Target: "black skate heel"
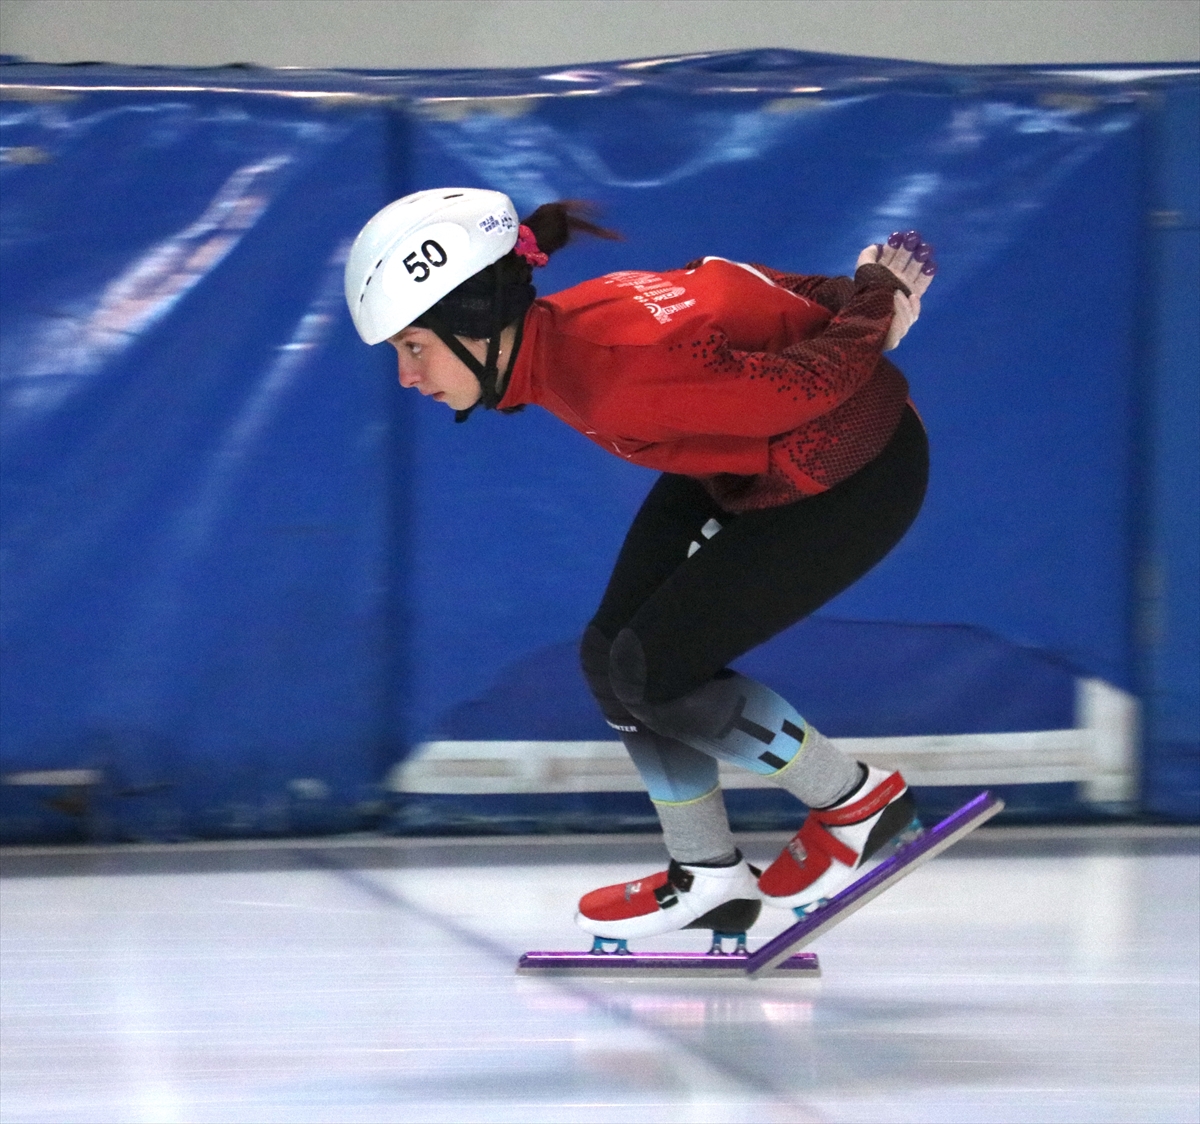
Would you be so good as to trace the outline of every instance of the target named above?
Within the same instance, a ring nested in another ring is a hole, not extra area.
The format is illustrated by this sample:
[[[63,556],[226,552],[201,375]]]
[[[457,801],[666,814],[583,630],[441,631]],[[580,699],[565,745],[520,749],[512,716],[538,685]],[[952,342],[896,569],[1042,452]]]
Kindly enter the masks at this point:
[[[739,940],[738,952],[745,952],[746,930],[758,920],[758,914],[762,913],[762,902],[751,900],[747,897],[736,897],[730,902],[723,902],[717,907],[683,927],[688,928],[710,928],[713,932],[713,952],[721,952],[721,938],[732,940]]]
[[[888,806],[872,829],[864,845],[860,863],[864,864],[874,857],[885,858],[922,835],[924,830],[916,811],[915,802],[909,791],[905,792]]]
[[[590,951],[592,955],[631,955],[628,945],[627,939],[609,938],[595,936],[592,948]],[[613,949],[608,949],[606,945],[615,945]]]
[[[725,955],[724,943],[727,939],[737,942],[732,954],[748,954],[747,943],[747,935],[745,931],[734,933],[713,930],[713,940],[708,955]]]

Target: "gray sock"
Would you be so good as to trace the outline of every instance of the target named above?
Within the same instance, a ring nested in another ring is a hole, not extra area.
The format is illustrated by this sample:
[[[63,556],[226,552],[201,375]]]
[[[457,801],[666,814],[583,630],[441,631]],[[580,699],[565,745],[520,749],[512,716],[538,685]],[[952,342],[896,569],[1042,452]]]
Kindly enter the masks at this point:
[[[736,854],[736,847],[729,827],[722,791],[718,787],[704,797],[684,803],[654,803],[662,827],[665,845],[670,856],[680,863],[723,865]]]
[[[839,801],[851,792],[862,780],[863,771],[858,762],[842,753],[832,742],[812,726],[808,724],[803,746],[799,754],[785,767],[772,775],[771,779],[810,807],[826,807]]]

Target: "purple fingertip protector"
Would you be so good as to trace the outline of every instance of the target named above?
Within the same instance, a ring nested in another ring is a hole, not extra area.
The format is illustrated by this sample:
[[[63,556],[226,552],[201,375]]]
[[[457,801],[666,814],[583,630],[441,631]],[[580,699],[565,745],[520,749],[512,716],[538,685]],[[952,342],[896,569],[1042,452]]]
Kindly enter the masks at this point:
[[[913,258],[918,261],[923,263],[929,261],[933,255],[934,249],[930,244],[922,242],[913,253]]]
[[[937,263],[931,260],[925,263],[921,271],[922,275],[931,277],[936,274],[938,268]]]
[[[915,231],[911,231],[906,234],[903,243],[903,248],[911,252],[916,250],[922,243],[922,241],[919,233]]]
[[[893,232],[889,237],[887,241],[887,245],[893,248],[900,248],[903,244],[906,236],[904,232]]]

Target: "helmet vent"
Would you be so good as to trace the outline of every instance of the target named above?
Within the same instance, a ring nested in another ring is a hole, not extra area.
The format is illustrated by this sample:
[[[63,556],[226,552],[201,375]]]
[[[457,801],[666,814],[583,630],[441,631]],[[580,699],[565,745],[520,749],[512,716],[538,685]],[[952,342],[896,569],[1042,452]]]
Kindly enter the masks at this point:
[[[458,193],[454,194],[450,194],[443,197],[445,201],[446,200],[462,197],[462,193]]]

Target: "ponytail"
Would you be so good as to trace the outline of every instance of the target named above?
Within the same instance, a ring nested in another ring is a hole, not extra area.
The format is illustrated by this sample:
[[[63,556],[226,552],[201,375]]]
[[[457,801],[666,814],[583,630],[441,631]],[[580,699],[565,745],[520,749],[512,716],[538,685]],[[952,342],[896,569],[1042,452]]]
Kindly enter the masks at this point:
[[[615,231],[598,225],[589,219],[597,214],[597,208],[589,202],[578,200],[565,200],[541,205],[521,222],[534,233],[539,251],[550,256],[569,243],[573,235],[583,233],[599,238],[612,241],[621,240],[621,235]]]

